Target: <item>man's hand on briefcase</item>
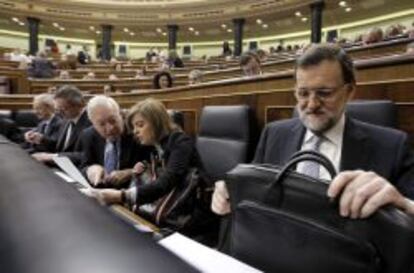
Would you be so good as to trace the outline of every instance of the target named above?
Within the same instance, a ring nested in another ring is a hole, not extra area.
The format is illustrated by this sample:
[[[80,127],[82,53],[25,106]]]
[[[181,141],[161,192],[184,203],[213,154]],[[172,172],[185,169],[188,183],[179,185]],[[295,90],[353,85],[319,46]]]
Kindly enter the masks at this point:
[[[414,214],[414,203],[403,196],[402,196],[392,184],[374,172],[369,172],[358,170],[354,171],[346,171],[339,173],[331,183],[327,193],[330,198],[336,198],[339,196],[340,215],[344,217],[349,217],[354,219],[359,218],[365,218],[371,215],[381,207],[387,204],[391,204],[411,214]]]

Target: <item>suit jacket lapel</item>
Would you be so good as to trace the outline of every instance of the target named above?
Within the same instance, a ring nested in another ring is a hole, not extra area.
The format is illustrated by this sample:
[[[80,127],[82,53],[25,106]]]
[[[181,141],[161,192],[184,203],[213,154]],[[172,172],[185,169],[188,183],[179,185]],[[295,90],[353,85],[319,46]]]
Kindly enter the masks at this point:
[[[306,130],[302,123],[298,118],[296,122],[294,125],[293,125],[289,134],[289,135],[284,138],[283,145],[280,150],[281,152],[281,163],[286,163],[291,157],[291,156],[301,148],[303,140]]]
[[[84,127],[84,123],[86,122],[87,118],[87,116],[86,111],[83,111],[83,112],[79,119],[75,125],[72,129],[71,135],[68,143],[67,147],[75,147],[72,145],[75,145],[78,138],[78,134],[80,134]]]
[[[357,125],[353,119],[347,117],[344,131],[341,160],[340,169],[341,171],[348,170],[365,169],[369,169],[368,163],[370,154],[366,135]]]
[[[64,129],[63,130],[61,134],[59,134],[59,138],[57,142],[56,149],[57,151],[61,152],[63,149],[64,144],[66,137],[67,129],[68,131],[69,122],[70,121],[66,120],[64,125],[63,126]]]

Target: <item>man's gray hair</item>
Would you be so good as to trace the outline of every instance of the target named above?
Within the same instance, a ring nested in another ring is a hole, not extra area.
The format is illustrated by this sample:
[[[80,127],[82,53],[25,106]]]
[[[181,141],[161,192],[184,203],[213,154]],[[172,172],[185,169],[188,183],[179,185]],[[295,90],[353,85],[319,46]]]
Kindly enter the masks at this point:
[[[91,119],[93,115],[94,110],[99,106],[113,109],[116,113],[116,114],[120,115],[120,108],[117,102],[111,97],[106,96],[102,95],[98,95],[89,100],[89,101],[87,105],[87,113],[89,118]]]

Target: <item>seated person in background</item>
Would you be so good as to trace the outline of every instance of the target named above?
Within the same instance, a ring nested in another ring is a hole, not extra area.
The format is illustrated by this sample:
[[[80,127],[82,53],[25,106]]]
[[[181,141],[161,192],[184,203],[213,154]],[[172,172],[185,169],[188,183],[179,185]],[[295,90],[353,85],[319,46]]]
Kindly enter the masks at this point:
[[[108,95],[112,93],[115,93],[116,90],[114,85],[112,84],[105,84],[103,88],[103,93],[106,95]]]
[[[55,67],[47,58],[46,54],[42,51],[40,51],[37,55],[37,57],[33,59],[33,60],[28,70],[28,74],[30,77],[39,78],[53,78],[55,75]]]
[[[13,61],[19,62],[18,70],[19,69],[28,69],[29,65],[32,61],[21,49],[17,48],[13,50],[13,51],[10,55],[10,60]]]
[[[414,42],[412,42],[408,44],[407,47],[406,53],[409,54],[414,55]]]
[[[161,71],[168,71],[166,72],[170,71],[170,66],[168,62],[167,61],[163,61],[159,63],[159,67],[158,70]]]
[[[195,69],[196,70],[191,70],[188,76],[189,81],[189,85],[192,85],[197,84],[202,82],[202,80],[203,74],[201,70]]]
[[[261,67],[260,68],[261,63],[259,58],[257,54],[253,52],[250,51],[245,53],[240,57],[240,66],[245,76],[250,77],[262,74]]]
[[[57,155],[69,157],[75,165],[79,165],[82,159],[81,147],[78,145],[79,135],[83,130],[91,125],[84,108],[85,104],[85,100],[80,90],[74,86],[70,85],[64,85],[54,94],[54,102],[57,113],[64,119],[59,131],[57,139],[43,138],[42,143],[46,148],[48,152],[41,152],[32,154],[33,158],[41,162],[50,163],[53,161],[53,157]]]
[[[80,138],[82,150],[84,154],[81,167],[85,172],[88,179],[91,184],[96,187],[128,187],[133,174],[133,166],[140,161],[149,161],[152,147],[148,146],[141,146],[127,130],[121,115],[119,106],[115,100],[109,97],[100,95],[94,97],[88,102],[87,109],[88,116],[91,121],[93,126],[84,130]]]
[[[224,41],[222,47],[222,56],[226,57],[227,56],[231,56],[233,53],[231,49],[230,45],[228,41]]]
[[[119,78],[114,74],[110,74],[108,77],[109,80],[118,80]]]
[[[284,50],[284,49],[283,45],[278,45],[276,49],[276,52],[279,53],[283,52]]]
[[[33,130],[29,131],[24,134],[24,138],[29,147],[25,146],[30,153],[37,152],[43,152],[49,150],[45,146],[45,141],[57,141],[59,130],[61,126],[62,122],[61,117],[55,114],[53,95],[49,94],[41,94],[34,97],[33,104],[33,109],[35,113],[38,117],[40,121],[37,127]]]
[[[153,47],[151,47],[147,53],[146,51],[146,62],[151,62],[154,56],[155,58],[157,55],[157,53],[155,52]]]
[[[57,86],[50,86],[49,88],[48,86],[47,93],[50,94],[55,94],[58,89]]]
[[[61,70],[59,74],[59,79],[64,80],[70,79],[70,75],[69,71],[65,70]]]
[[[65,55],[68,56],[74,56],[75,54],[70,44],[67,44],[66,47]]]
[[[268,55],[266,51],[262,49],[258,49],[256,52],[257,55],[260,61],[260,63],[266,62],[268,58]]]
[[[83,79],[86,80],[95,80],[96,78],[95,73],[91,71],[87,73],[88,74],[84,76]]]
[[[122,64],[121,63],[117,63],[114,68],[116,72],[117,71],[119,71],[117,72],[122,71]]]
[[[166,71],[162,71],[164,72],[159,72],[154,75],[153,80],[153,89],[158,89],[171,88],[173,84],[173,82],[172,77],[170,73]]]
[[[144,68],[142,69],[137,69],[136,71],[136,75],[133,77],[136,79],[140,79],[145,78],[145,70]]]
[[[278,121],[270,123],[264,128],[255,154],[254,163],[285,164],[293,154],[299,150],[310,149],[318,151],[330,159],[339,173],[331,182],[327,194],[330,198],[339,198],[340,215],[344,217],[357,218],[364,218],[370,215],[383,204],[390,202],[397,203],[404,209],[407,202],[400,202],[401,198],[397,198],[395,188],[409,198],[414,198],[414,156],[409,147],[407,134],[393,129],[368,124],[348,117],[344,111],[346,104],[355,94],[355,79],[353,63],[344,50],[335,45],[312,45],[296,62],[295,75],[296,84],[295,93],[299,118]],[[212,207],[213,211],[219,214],[225,214],[230,212],[227,190],[223,181],[218,181],[213,196]],[[321,167],[311,168],[303,162],[297,165],[296,171],[320,178],[329,179],[328,172]]]
[[[77,59],[79,63],[84,65],[85,64],[89,63],[90,61],[90,55],[88,53],[87,47],[85,46],[83,46],[83,50],[79,51],[77,57]]]
[[[408,38],[414,38],[414,22],[413,22],[411,27],[407,29],[406,34],[407,32]]]
[[[100,190],[93,190],[88,193],[104,204],[127,203],[134,207],[136,212],[141,215],[145,215],[157,222],[155,217],[161,208],[156,206],[160,200],[168,195],[175,189],[179,190],[186,187],[186,177],[191,168],[197,166],[198,162],[193,142],[191,138],[181,131],[174,129],[169,116],[163,104],[156,100],[150,98],[140,102],[131,108],[128,119],[128,123],[134,128],[134,134],[140,141],[142,145],[147,145],[154,146],[155,149],[151,156],[151,160],[147,163],[141,162],[135,166],[135,172],[138,174],[135,186],[125,190],[104,189]],[[181,209],[185,209],[184,205]]]
[[[369,33],[364,34],[362,38],[362,41],[365,45],[379,42],[383,40],[384,34],[382,29],[378,27],[374,27],[367,32]]]
[[[392,38],[399,35],[402,35],[404,30],[402,26],[398,24],[395,24],[388,26],[385,31],[385,38]]]

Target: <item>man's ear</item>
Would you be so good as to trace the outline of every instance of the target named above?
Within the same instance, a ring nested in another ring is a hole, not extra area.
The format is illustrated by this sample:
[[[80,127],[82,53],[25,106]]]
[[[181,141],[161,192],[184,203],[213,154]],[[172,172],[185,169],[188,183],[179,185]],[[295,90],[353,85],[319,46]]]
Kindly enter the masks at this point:
[[[356,84],[354,83],[350,83],[346,85],[347,90],[348,94],[348,100],[352,100],[356,92]]]

